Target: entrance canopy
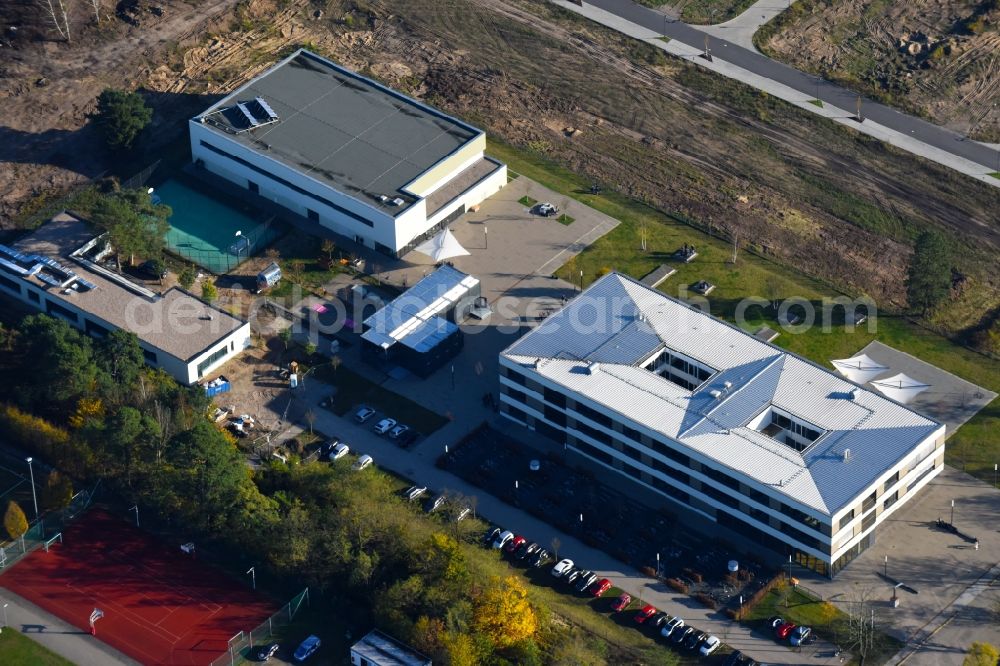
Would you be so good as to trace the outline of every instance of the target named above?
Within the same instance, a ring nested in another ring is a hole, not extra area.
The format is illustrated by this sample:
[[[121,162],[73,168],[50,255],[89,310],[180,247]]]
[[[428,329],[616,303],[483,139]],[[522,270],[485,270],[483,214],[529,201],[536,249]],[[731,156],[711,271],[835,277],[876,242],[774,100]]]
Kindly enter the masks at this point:
[[[905,404],[913,400],[917,395],[931,386],[909,377],[902,372],[889,378],[871,382],[871,385],[888,397],[901,403]]]
[[[436,261],[442,261],[452,257],[469,255],[470,253],[464,248],[460,244],[449,229],[445,228],[440,233],[416,247],[415,250],[429,256]]]
[[[863,353],[851,358],[831,361],[832,365],[843,375],[849,379],[859,384],[863,384],[872,380],[890,369],[890,368],[872,359]]]

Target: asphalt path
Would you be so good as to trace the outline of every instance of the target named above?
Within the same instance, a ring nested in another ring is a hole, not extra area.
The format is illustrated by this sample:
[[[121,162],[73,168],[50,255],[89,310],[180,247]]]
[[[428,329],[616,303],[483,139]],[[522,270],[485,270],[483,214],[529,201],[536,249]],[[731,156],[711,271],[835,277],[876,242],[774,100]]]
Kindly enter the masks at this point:
[[[785,85],[841,109],[856,111],[858,97],[856,93],[812,75],[807,74],[738,45],[716,37],[655,10],[637,4],[629,0],[587,0],[589,4],[650,30],[697,48],[703,48],[707,37],[710,54],[761,76]],[[952,154],[969,160],[995,171],[1000,171],[1000,151],[968,139],[960,134],[862,97],[861,115],[863,119],[872,121]]]

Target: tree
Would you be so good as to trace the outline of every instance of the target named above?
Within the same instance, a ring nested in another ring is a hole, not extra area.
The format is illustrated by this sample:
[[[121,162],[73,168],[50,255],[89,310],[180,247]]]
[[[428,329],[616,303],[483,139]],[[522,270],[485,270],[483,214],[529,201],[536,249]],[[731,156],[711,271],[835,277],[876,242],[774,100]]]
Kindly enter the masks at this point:
[[[1000,652],[996,647],[991,644],[983,642],[973,642],[963,662],[963,666],[996,666],[1000,657]]]
[[[181,288],[188,291],[190,290],[196,279],[196,272],[191,265],[185,265],[178,275],[178,283]]]
[[[214,283],[210,279],[205,279],[202,283],[202,299],[210,303],[218,298],[218,291]]]
[[[333,241],[328,238],[324,238],[321,244],[321,250],[327,254],[328,261],[332,263],[332,256],[335,249],[335,245]]]
[[[282,343],[285,351],[287,351],[290,345],[292,338],[292,331],[290,326],[282,328],[278,333],[278,336]]]
[[[472,626],[474,631],[487,637],[499,648],[505,648],[534,636],[538,629],[538,619],[529,601],[527,591],[520,579],[514,576],[508,576],[504,579],[494,576],[489,581],[486,587],[475,597]]]
[[[558,554],[561,546],[561,542],[557,537],[553,537],[550,543],[553,553],[554,557],[558,560]]]
[[[314,424],[317,418],[317,414],[311,409],[309,409],[305,412],[304,417],[309,425],[310,435],[314,435]]]
[[[139,133],[151,122],[153,113],[139,94],[122,90],[109,88],[102,91],[98,98],[98,104],[94,117],[105,138],[107,145],[113,150],[130,149]]]
[[[29,402],[60,403],[76,399],[91,392],[96,380],[97,369],[94,363],[91,342],[66,321],[41,314],[25,317],[20,326],[21,339],[25,344],[21,357],[26,364],[20,394]]]
[[[42,491],[42,502],[45,507],[51,510],[60,510],[66,508],[72,499],[73,495],[73,488],[71,480],[58,472],[56,469],[49,473]]]
[[[132,388],[145,365],[145,358],[137,336],[131,332],[119,329],[112,332],[96,344],[96,360],[98,368],[102,371],[99,378],[104,385],[103,395],[120,402]]]
[[[950,255],[946,239],[940,234],[933,231],[925,231],[918,237],[910,263],[906,285],[908,302],[911,306],[920,310],[922,316],[926,316],[928,312],[941,303],[948,295],[951,283],[951,272]]]
[[[17,539],[27,532],[29,525],[26,517],[20,506],[14,501],[10,499],[4,518],[4,526],[7,533],[11,539]]]
[[[115,253],[117,263],[120,271],[122,257],[129,257],[130,264],[136,255],[148,258],[159,258],[164,250],[166,233],[170,230],[168,220],[172,212],[169,206],[153,203],[148,193],[134,190],[124,190],[119,192],[104,195],[98,200],[91,217],[92,221],[108,233],[108,239]]]
[[[39,4],[45,11],[47,15],[60,37],[69,42],[71,41],[70,27],[67,10],[63,0],[39,0]]]
[[[331,357],[330,364],[336,376],[338,369],[342,363],[342,361],[338,354]]]
[[[858,587],[851,591],[847,598],[847,602],[843,607],[847,615],[847,619],[842,640],[846,647],[860,656],[863,663],[866,659],[885,638],[879,626],[879,615],[878,610],[883,603],[875,598],[875,594],[872,588],[864,588]]]

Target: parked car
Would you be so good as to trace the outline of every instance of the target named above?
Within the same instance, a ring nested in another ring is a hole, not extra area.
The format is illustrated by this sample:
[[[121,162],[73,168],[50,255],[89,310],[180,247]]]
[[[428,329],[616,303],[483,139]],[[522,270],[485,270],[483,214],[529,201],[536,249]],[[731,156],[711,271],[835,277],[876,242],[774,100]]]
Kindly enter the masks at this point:
[[[416,500],[424,494],[426,493],[427,489],[426,487],[416,486],[412,486],[406,490],[404,494],[406,498],[410,501]]]
[[[492,544],[493,549],[501,549],[506,543],[514,538],[514,534],[508,530],[497,535]]]
[[[604,578],[593,584],[590,589],[590,593],[593,597],[598,598],[604,595],[612,586],[611,580]]]
[[[697,648],[703,640],[707,639],[707,634],[699,631],[694,631],[683,641],[683,647],[689,650],[693,650]]]
[[[748,666],[754,663],[751,659],[744,655],[739,651],[735,651],[729,655],[729,656],[723,664],[723,666]]]
[[[665,612],[660,611],[650,618],[645,624],[655,629],[659,629],[670,620],[670,616]]]
[[[354,416],[355,420],[359,423],[364,423],[370,419],[376,414],[376,410],[370,407],[364,406],[358,409]]]
[[[375,425],[374,430],[376,434],[383,435],[391,430],[396,427],[397,423],[394,419],[388,418],[384,418]]]
[[[775,629],[775,635],[780,640],[786,640],[796,628],[797,625],[792,622],[784,622]]]
[[[768,619],[768,625],[772,630],[776,631],[784,622],[783,618],[779,616],[774,616]]]
[[[533,542],[523,544],[514,554],[514,557],[519,560],[524,560],[536,552],[540,547],[537,543]]]
[[[336,444],[328,455],[329,461],[335,461],[340,459],[347,455],[350,451],[349,446],[345,443],[340,442]]]
[[[630,604],[632,600],[631,596],[627,593],[622,593],[611,605],[612,611],[619,612],[623,610]]]
[[[492,544],[493,542],[503,531],[500,527],[493,527],[488,531],[484,534],[483,541],[484,544]]]
[[[366,454],[359,457],[356,462],[352,465],[352,469],[356,471],[364,470],[372,464],[374,463],[373,458],[369,455]]]
[[[543,202],[536,205],[535,210],[536,214],[541,216],[548,217],[555,215],[559,210],[552,204],[547,202]]]
[[[328,458],[330,454],[334,451],[335,447],[340,443],[340,438],[334,437],[320,445],[318,452],[319,458]]]
[[[669,619],[661,630],[661,637],[667,638],[676,632],[678,632],[685,627],[685,622],[680,616]]]
[[[516,549],[521,547],[527,541],[524,537],[519,535],[515,535],[515,537],[507,542],[504,547],[504,550],[508,553],[513,553]]]
[[[550,559],[550,554],[544,549],[540,548],[531,558],[529,563],[532,567],[537,568],[545,565]]]
[[[573,569],[574,563],[572,560],[564,558],[557,563],[551,570],[551,574],[555,577],[559,578],[565,575]]]
[[[654,606],[647,604],[640,609],[634,617],[634,621],[639,624],[643,624],[657,612]]]
[[[708,656],[712,654],[720,647],[721,643],[720,639],[714,635],[710,635],[703,640],[699,647],[700,656]]]
[[[294,660],[300,662],[304,661],[314,654],[317,651],[321,644],[320,639],[314,635],[310,635],[300,644],[294,652],[293,655]]]
[[[575,589],[579,592],[585,592],[597,579],[597,575],[590,571],[583,571],[580,575],[575,584]]]
[[[809,640],[811,633],[811,628],[807,626],[797,626],[791,633],[789,638],[791,645],[796,646],[802,645]]]
[[[562,581],[568,586],[572,587],[579,578],[582,572],[582,570],[578,568],[574,568],[569,571],[563,576]]]
[[[389,437],[394,440],[399,438],[410,430],[409,426],[399,424],[394,427],[389,433]]]
[[[462,507],[455,512],[454,518],[454,522],[459,522],[463,520],[470,515],[472,511],[470,507]]]
[[[671,635],[670,640],[673,644],[678,646],[682,645],[685,641],[695,630],[693,627],[687,626],[678,627]]]
[[[256,646],[253,650],[251,656],[253,660],[261,662],[266,662],[278,652],[279,648],[279,643],[270,643]]]
[[[415,430],[409,429],[397,438],[397,444],[403,448],[407,448],[413,444],[419,438],[419,434]]]
[[[447,501],[446,495],[440,494],[427,501],[425,505],[425,509],[428,513],[432,513],[442,507]],[[485,542],[487,543],[495,537],[491,537]],[[499,535],[499,527],[495,530]]]

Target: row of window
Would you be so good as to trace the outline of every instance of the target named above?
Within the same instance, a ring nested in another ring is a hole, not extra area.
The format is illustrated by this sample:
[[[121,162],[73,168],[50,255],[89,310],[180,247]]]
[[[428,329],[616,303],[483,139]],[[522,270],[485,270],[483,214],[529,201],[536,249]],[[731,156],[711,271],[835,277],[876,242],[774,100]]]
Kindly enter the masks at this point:
[[[279,184],[299,194],[311,198],[348,217],[369,227],[374,227],[374,222],[335,203],[330,200],[298,186],[285,179],[275,175],[249,161],[227,152],[201,139],[200,142],[201,146],[212,152],[224,157],[258,173]]]

